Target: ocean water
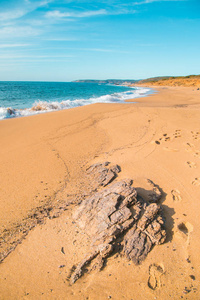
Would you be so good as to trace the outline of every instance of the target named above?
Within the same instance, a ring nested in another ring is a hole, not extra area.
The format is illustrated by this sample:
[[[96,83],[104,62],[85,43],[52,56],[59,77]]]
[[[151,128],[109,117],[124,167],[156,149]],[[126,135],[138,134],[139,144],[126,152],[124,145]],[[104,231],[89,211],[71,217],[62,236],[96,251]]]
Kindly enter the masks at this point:
[[[131,99],[143,96],[151,92],[149,88],[135,88],[124,86],[92,83],[72,82],[0,82],[0,119],[19,117],[52,111],[57,110],[68,109],[74,107],[100,102],[103,103],[113,103],[111,102],[120,103],[127,99]]]

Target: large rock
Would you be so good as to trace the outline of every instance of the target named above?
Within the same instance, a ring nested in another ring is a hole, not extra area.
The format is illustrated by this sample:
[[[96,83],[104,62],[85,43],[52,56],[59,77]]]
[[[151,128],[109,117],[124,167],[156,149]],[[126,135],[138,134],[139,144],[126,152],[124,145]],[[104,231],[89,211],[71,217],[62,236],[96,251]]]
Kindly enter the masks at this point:
[[[155,244],[159,244],[164,242],[166,237],[166,232],[164,229],[164,221],[162,215],[160,206],[156,203],[161,197],[161,190],[150,181],[150,183],[153,187],[152,196],[147,201],[137,195],[136,189],[132,185],[132,180],[128,179],[112,183],[120,170],[120,166],[112,166],[108,162],[101,164],[96,164],[90,167],[87,171],[87,175],[93,187],[91,194],[83,200],[77,209],[74,213],[73,218],[79,228],[85,231],[91,240],[91,252],[86,254],[84,259],[77,265],[69,280],[73,283],[81,276],[86,265],[92,264],[91,269],[102,269],[104,261],[113,251],[119,242],[118,239],[120,236],[120,242],[123,247],[123,254],[137,264],[142,262]]]

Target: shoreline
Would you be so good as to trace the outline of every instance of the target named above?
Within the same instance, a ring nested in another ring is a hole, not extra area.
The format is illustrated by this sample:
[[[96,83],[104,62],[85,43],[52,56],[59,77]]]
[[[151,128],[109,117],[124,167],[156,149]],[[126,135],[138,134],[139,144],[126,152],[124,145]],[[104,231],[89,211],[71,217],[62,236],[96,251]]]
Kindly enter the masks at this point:
[[[4,120],[17,118],[24,117],[53,112],[69,109],[97,103],[125,103],[127,97],[126,92],[117,92],[115,93],[98,96],[95,98],[91,97],[87,99],[76,99],[71,101],[70,99],[66,100],[58,101],[53,101],[49,102],[45,100],[43,101],[39,100],[34,102],[30,108],[13,108],[11,103],[11,107],[0,107],[0,111],[1,115],[6,114],[3,119],[0,119],[0,121]],[[155,89],[148,88],[148,91],[144,91],[143,94],[138,93],[133,99],[137,99],[138,98],[147,96],[151,94],[151,90],[154,91]],[[141,87],[125,85],[120,86],[124,87],[136,90],[134,91],[139,91],[145,88]],[[103,99],[101,98],[111,97],[111,99]],[[76,103],[75,106],[70,106],[71,104]],[[123,97],[125,98],[123,100],[119,100]],[[119,85],[112,85],[117,87]],[[96,98],[96,102],[92,102],[95,100]],[[118,98],[115,96],[118,95]],[[133,95],[134,97],[134,92]]]
[[[0,136],[3,146],[0,151],[2,193],[1,200],[1,231],[23,220],[31,210],[40,210],[41,206],[53,207],[49,213],[57,213],[57,208],[64,204],[67,197],[74,199],[74,193],[82,189],[81,180],[87,166],[97,162],[110,161],[121,166],[122,171],[118,178],[132,178],[137,189],[145,187],[145,179],[149,178],[163,190],[162,202],[166,219],[168,238],[166,243],[153,250],[142,265],[138,267],[121,259],[119,263],[112,257],[103,271],[94,275],[87,274],[73,288],[63,283],[66,273],[59,274],[57,264],[63,262],[63,256],[51,254],[58,250],[56,246],[65,243],[66,249],[74,233],[69,224],[70,233],[66,232],[65,221],[73,210],[73,204],[62,210],[62,216],[48,220],[48,208],[34,219],[37,225],[0,266],[1,288],[0,298],[21,297],[25,290],[29,291],[29,299],[41,298],[42,291],[49,300],[59,294],[61,300],[67,295],[69,299],[82,299],[100,294],[104,297],[109,289],[114,299],[122,299],[122,294],[128,299],[134,296],[138,299],[153,299],[158,296],[162,299],[169,299],[169,293],[174,300],[181,296],[193,299],[198,296],[199,273],[198,266],[200,262],[197,254],[200,244],[198,237],[200,204],[198,202],[199,192],[200,148],[199,117],[200,105],[199,92],[193,88],[172,87],[158,87],[158,93],[137,99],[136,103],[131,103],[131,99],[124,103],[100,103],[53,112],[49,114],[40,114],[23,118],[7,119],[0,123]],[[154,290],[148,288],[149,265],[162,265],[165,271],[160,280],[159,287]],[[73,258],[74,246],[69,246],[68,256],[65,263],[67,268],[67,261]],[[27,269],[32,269],[33,283],[26,280]],[[61,237],[53,231],[53,227],[64,232]],[[45,252],[43,241],[48,245],[49,252]],[[190,289],[189,293],[183,293],[185,286]],[[47,213],[45,224],[40,222]],[[36,280],[39,276],[41,282],[37,287]],[[47,272],[47,262],[50,269],[50,278]],[[53,286],[54,294],[50,294],[50,286]],[[146,296],[141,297],[141,286]],[[108,282],[106,288],[99,282]],[[18,282],[18,285],[11,285],[12,281]],[[138,272],[140,278],[134,279]],[[190,275],[195,276],[196,280],[191,279]],[[34,262],[35,268],[31,267]]]

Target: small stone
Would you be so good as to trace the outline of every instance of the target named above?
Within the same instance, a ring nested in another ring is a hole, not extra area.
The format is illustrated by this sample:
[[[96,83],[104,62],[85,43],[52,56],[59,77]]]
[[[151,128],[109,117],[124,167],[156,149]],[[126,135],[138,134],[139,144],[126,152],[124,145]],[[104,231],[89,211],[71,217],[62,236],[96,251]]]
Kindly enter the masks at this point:
[[[9,108],[7,108],[7,114],[11,116],[11,115],[15,115],[15,109]]]
[[[187,294],[191,292],[191,289],[188,289],[186,286],[183,292],[185,294]]]
[[[61,250],[62,253],[65,254],[64,247],[62,247]]]

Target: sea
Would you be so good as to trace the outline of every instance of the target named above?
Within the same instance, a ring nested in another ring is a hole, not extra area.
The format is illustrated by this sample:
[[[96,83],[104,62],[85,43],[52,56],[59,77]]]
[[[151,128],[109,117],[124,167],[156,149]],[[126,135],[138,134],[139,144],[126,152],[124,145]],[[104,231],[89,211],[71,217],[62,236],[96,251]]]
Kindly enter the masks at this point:
[[[36,114],[49,112],[59,110],[68,109],[80,106],[96,103],[122,103],[126,100],[141,97],[151,93],[151,89],[140,87],[132,87],[120,85],[96,83],[74,82],[16,82],[0,81],[0,120],[9,118],[22,117]]]

